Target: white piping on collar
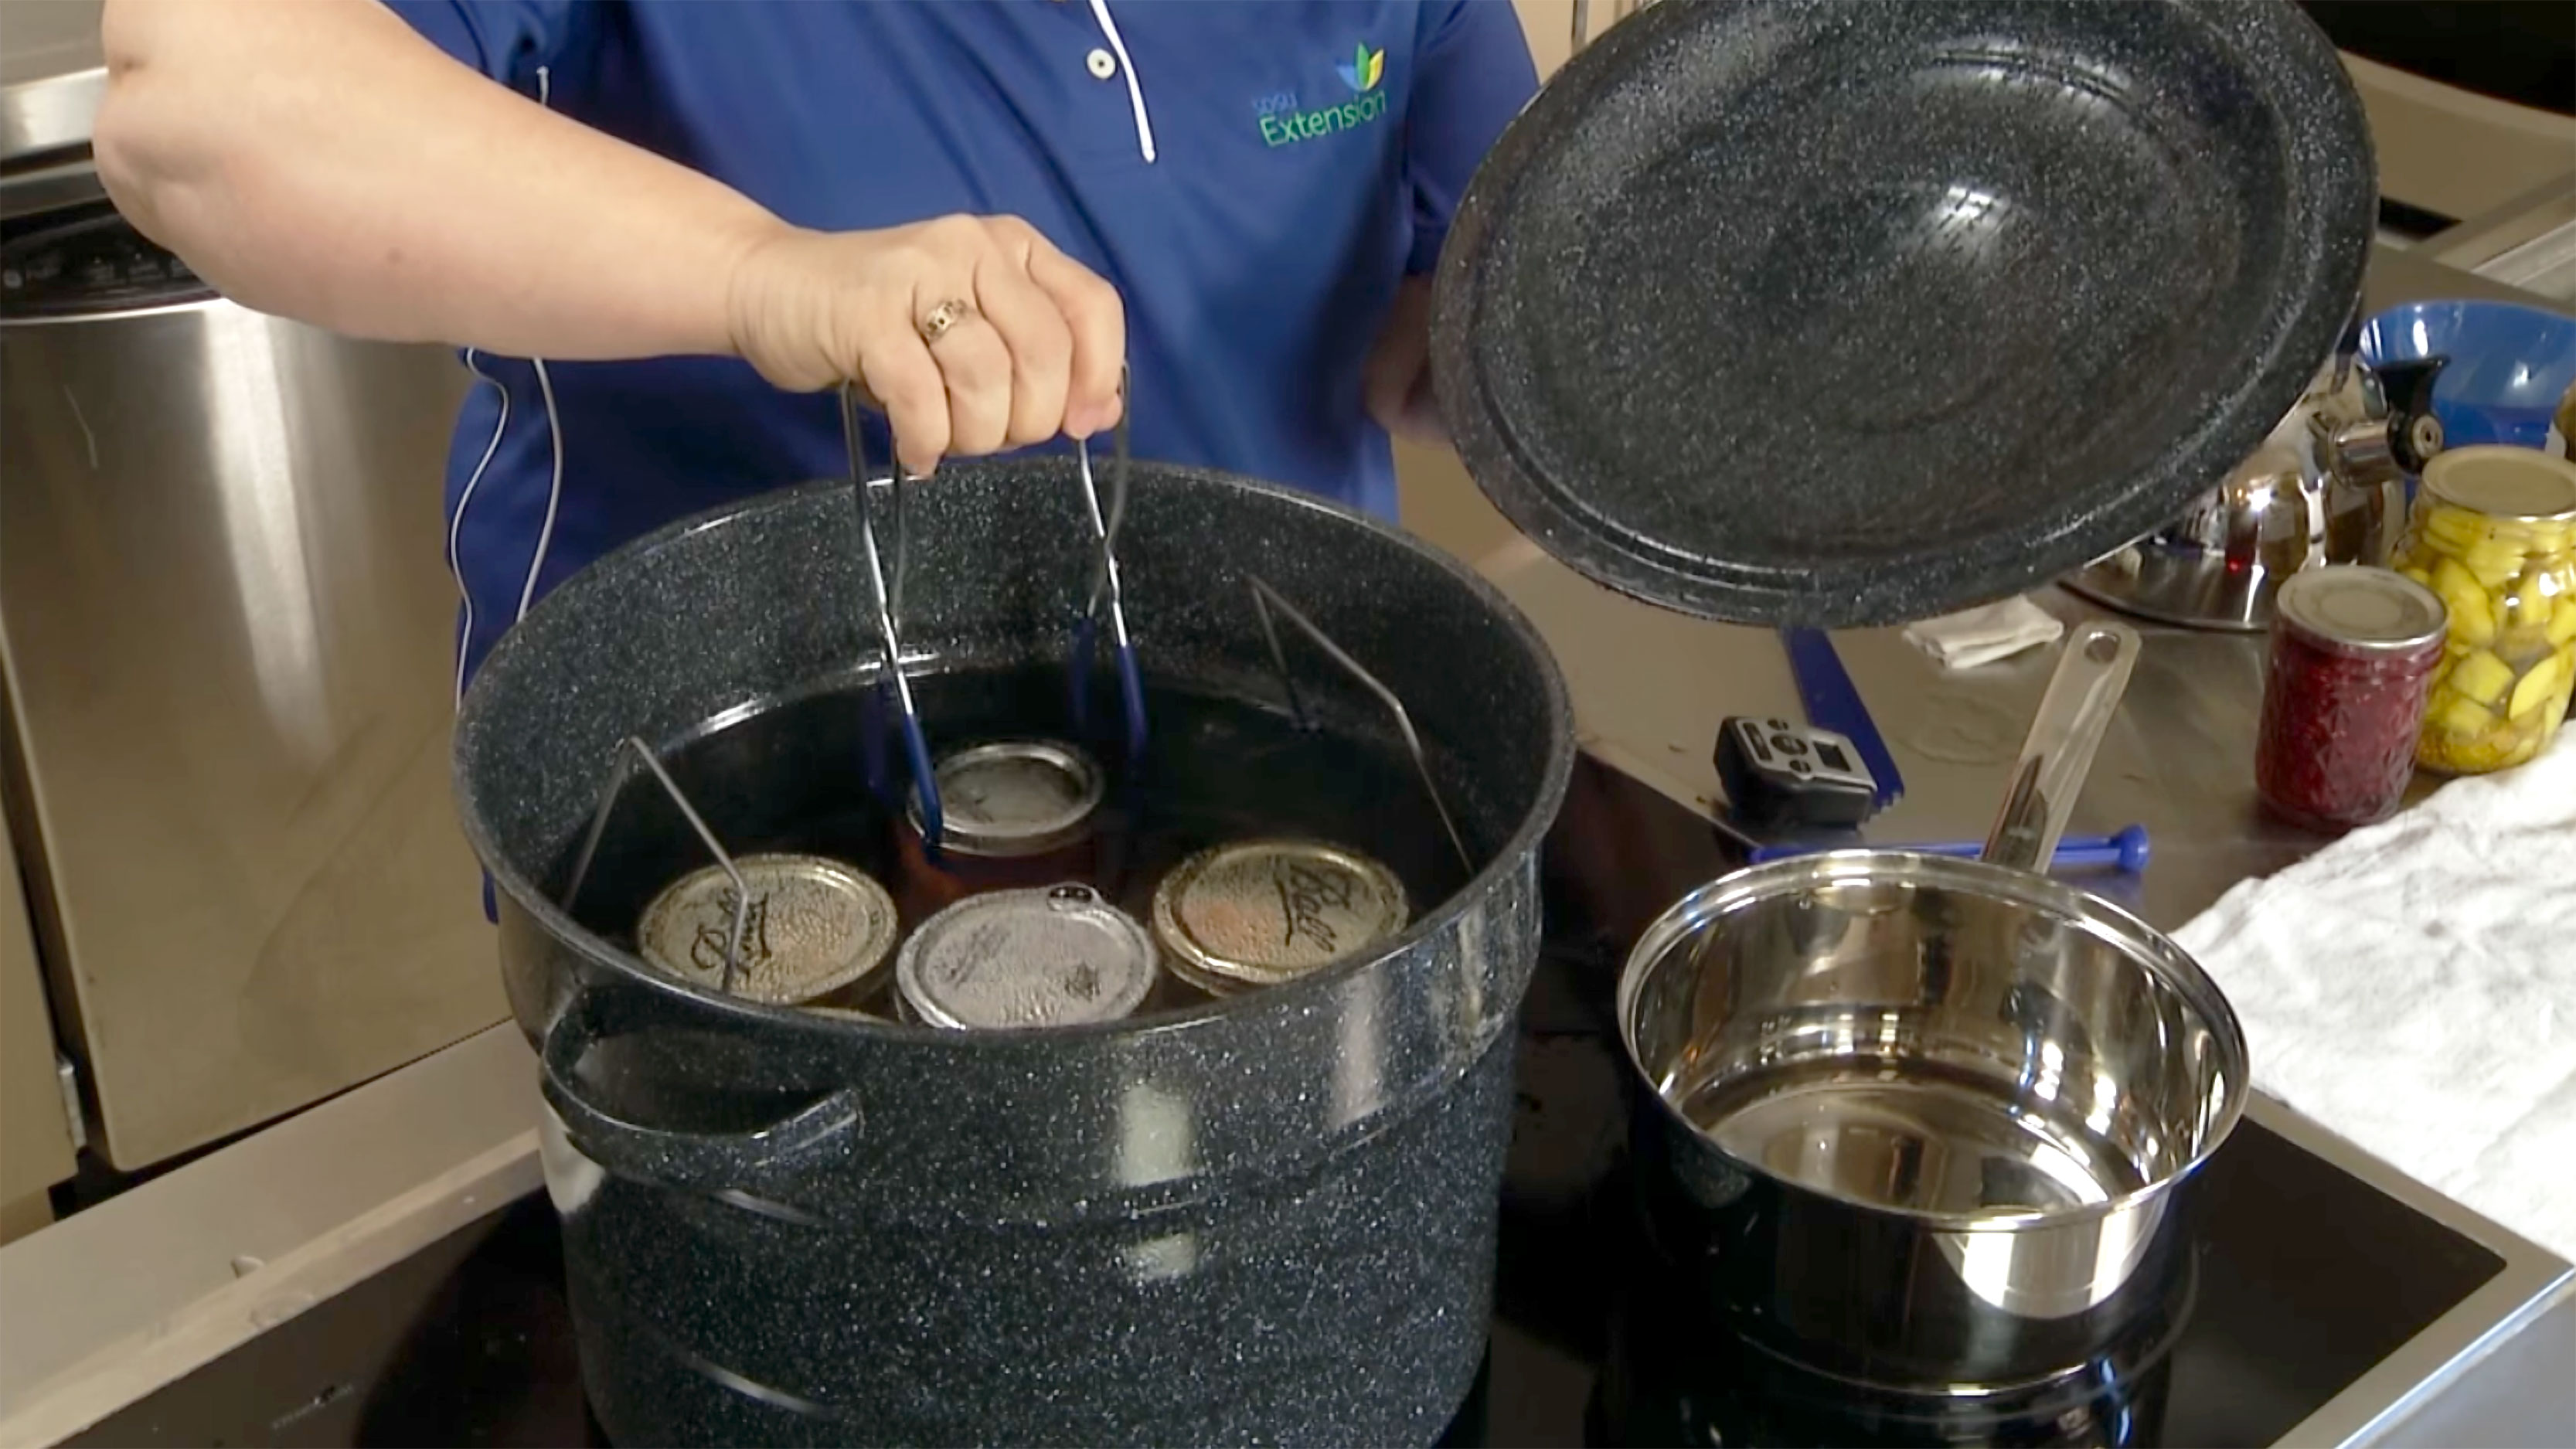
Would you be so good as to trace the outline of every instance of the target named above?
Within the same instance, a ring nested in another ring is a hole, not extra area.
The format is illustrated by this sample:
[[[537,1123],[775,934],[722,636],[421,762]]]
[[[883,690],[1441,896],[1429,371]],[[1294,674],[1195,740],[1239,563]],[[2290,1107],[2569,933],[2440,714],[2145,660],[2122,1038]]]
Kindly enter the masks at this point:
[[[1145,101],[1133,62],[1110,13],[1106,0],[1089,0],[1090,9],[1118,63],[1130,98],[1140,151],[1144,161],[1150,164],[1156,161],[1156,149]]]

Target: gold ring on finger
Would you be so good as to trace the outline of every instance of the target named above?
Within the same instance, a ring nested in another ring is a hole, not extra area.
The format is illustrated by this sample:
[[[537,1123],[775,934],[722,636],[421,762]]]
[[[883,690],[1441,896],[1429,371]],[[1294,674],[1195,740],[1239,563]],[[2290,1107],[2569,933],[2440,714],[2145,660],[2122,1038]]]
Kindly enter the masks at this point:
[[[935,343],[956,326],[974,317],[976,313],[971,303],[961,299],[949,299],[936,304],[923,315],[918,325],[920,333],[926,342]]]

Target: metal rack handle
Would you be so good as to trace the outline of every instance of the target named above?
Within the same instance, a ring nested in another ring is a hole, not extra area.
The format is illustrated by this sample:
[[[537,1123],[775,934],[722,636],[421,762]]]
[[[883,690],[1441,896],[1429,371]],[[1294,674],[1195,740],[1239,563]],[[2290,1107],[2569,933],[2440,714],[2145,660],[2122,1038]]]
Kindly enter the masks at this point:
[[[1257,576],[1245,576],[1267,643],[1293,715],[1301,728],[1311,728],[1313,724],[1295,684],[1273,617],[1273,610],[1289,619],[1330,659],[1367,689],[1389,712],[1411,756],[1416,772],[1464,869],[1472,876],[1476,866],[1428,767],[1426,751],[1399,697],[1271,586]]]
[[[891,464],[888,483],[895,532],[893,582],[890,588],[875,533],[856,385],[845,381],[840,390],[840,406],[863,574],[869,582],[875,623],[884,654],[885,669],[897,700],[904,741],[920,811],[924,850],[936,861],[944,838],[944,818],[933,764],[915,701],[903,671],[896,619],[908,562],[908,534],[904,505],[907,478],[899,460]]]
[[[1105,602],[1125,724],[1125,747],[1130,762],[1143,758],[1148,733],[1141,675],[1123,601],[1123,588],[1116,558],[1116,543],[1124,522],[1129,489],[1131,401],[1126,368],[1122,365],[1120,385],[1121,408],[1114,432],[1114,450],[1106,507],[1095,474],[1088,437],[1076,440],[1077,478],[1098,548],[1088,594],[1074,622],[1071,666],[1071,712],[1077,730],[1088,730],[1091,675],[1101,612]]]
[[[650,772],[728,878],[733,888],[731,916],[720,985],[725,992],[732,993],[740,970],[740,952],[747,925],[749,890],[730,855],[643,739],[630,734],[613,750],[611,771],[603,787],[591,823],[559,903],[569,915],[586,878],[615,805],[638,760]]]

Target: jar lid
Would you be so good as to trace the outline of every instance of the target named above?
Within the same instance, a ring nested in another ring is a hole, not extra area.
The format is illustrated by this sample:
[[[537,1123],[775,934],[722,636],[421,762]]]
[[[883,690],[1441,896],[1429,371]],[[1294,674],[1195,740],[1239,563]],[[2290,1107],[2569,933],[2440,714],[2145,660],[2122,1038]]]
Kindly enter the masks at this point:
[[[1315,971],[1393,938],[1408,925],[1409,909],[1403,883],[1385,865],[1353,852],[1313,841],[1267,839],[1231,843],[1198,853],[1173,870],[1157,887],[1152,908],[1154,932],[1177,975],[1219,995],[1251,986],[1277,984]]]
[[[923,1023],[955,1029],[995,1029],[1082,1024],[1120,1019],[1135,1011],[1151,988],[1156,970],[1153,944],[1144,927],[1081,884],[1003,891],[964,898],[928,919],[902,946],[896,958],[896,983],[902,1002]]]
[[[800,1005],[871,979],[890,959],[898,930],[895,906],[886,890],[870,877],[839,862],[810,855],[768,854],[738,857],[735,862],[749,896],[733,994],[769,1004]],[[695,984],[721,989],[735,898],[732,883],[721,866],[712,865],[685,876],[657,895],[640,916],[636,932],[640,953],[657,966]]]
[[[2408,652],[2440,642],[2447,629],[2447,609],[2438,594],[2390,570],[2348,564],[2307,570],[2295,574],[2280,587],[2276,600],[2277,617],[2304,632],[2349,650],[2364,652]]]
[[[942,848],[966,855],[1005,858],[1039,855],[1077,842],[1087,835],[1105,792],[1104,774],[1088,754],[1073,746],[1050,740],[1022,739],[981,743],[943,755],[933,767],[942,807]],[[906,813],[917,835],[922,827],[918,798],[909,799]]]
[[[2427,462],[2421,474],[2424,490],[2439,500],[2492,518],[2522,521],[2576,521],[2576,464],[2530,448],[2482,445],[2442,452]]]

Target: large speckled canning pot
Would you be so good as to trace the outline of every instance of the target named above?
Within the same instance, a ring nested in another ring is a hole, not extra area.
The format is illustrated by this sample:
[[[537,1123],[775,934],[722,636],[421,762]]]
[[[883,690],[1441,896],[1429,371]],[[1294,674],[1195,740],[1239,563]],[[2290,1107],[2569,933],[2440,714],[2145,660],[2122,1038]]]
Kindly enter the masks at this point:
[[[1207,473],[1139,466],[1120,559],[1148,676],[1255,701],[1278,697],[1244,578],[1257,570],[1407,701],[1476,868],[1386,948],[1292,984],[1174,1015],[1096,1028],[976,1035],[810,1014],[722,997],[661,973],[555,899],[618,741],[634,734],[676,761],[722,726],[867,679],[875,669],[847,486],[793,488],[661,532],[604,559],[542,601],[495,649],[462,706],[456,758],[463,825],[498,886],[501,958],[515,1013],[543,1059],[548,1184],[562,1215],[587,1388],[602,1427],[627,1442],[1427,1442],[1471,1387],[1488,1323],[1499,1177],[1510,1124],[1513,1022],[1538,946],[1535,854],[1571,766],[1570,709],[1556,668],[1528,623],[1472,573],[1401,533],[1299,494]],[[998,670],[1065,657],[1067,610],[1092,560],[1069,467],[1050,461],[958,467],[913,490],[904,644],[922,672]],[[742,753],[736,773],[678,771],[718,830],[756,831],[784,805],[742,793],[844,763],[858,743],[805,730]],[[1360,689],[1319,668],[1298,679],[1325,728],[1366,734],[1385,727]]]

